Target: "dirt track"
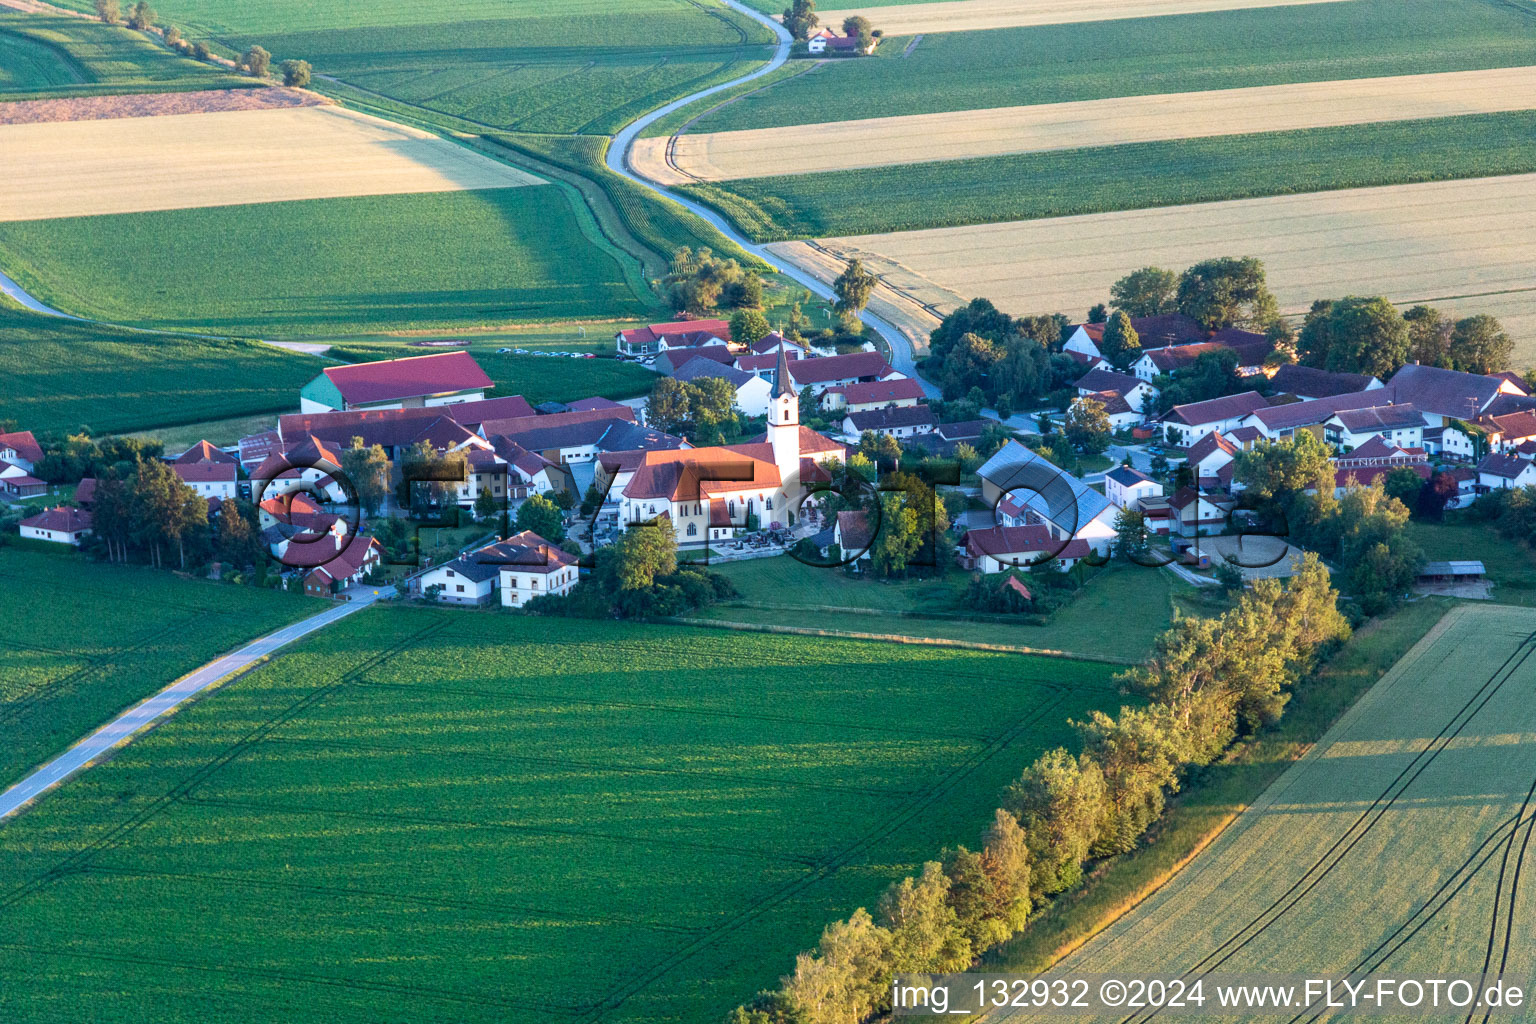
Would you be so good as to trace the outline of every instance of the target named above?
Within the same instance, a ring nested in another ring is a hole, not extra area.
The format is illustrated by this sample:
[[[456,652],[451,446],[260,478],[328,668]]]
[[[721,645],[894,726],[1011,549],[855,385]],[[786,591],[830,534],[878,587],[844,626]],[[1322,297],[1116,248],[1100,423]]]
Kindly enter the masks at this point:
[[[9,125],[0,127],[0,221],[24,220],[349,196],[436,192],[538,184],[538,179],[429,134],[336,107],[307,107]]]
[[[1286,313],[1303,313],[1314,299],[1355,294],[1385,294],[1398,303],[1432,301],[1464,315],[1485,311],[1500,318],[1517,343],[1516,366],[1536,363],[1536,175],[1515,176],[1340,191],[986,225],[828,239],[821,244],[836,254],[880,254],[874,270],[899,272],[902,288],[943,313],[974,296],[985,296],[1015,315],[1061,311],[1074,318],[1108,297],[1111,283],[1131,270],[1149,264],[1179,269],[1212,255],[1255,255],[1265,260],[1270,284]]]
[[[1198,13],[1260,7],[1287,6],[1348,0],[945,0],[941,2],[817,11],[821,24],[839,27],[846,16],[861,15],[891,37],[918,33],[962,31]]]
[[[171,93],[63,98],[17,101],[0,103],[0,125],[6,125],[117,119],[248,110],[285,109],[322,105],[328,102],[317,95],[285,88],[250,88]]]
[[[1173,139],[1299,129],[1527,109],[1536,104],[1536,66],[1156,95],[918,115],[741,131],[679,136],[672,151],[676,169],[666,163],[666,139],[642,139],[633,156],[644,173],[670,184],[834,170]]]

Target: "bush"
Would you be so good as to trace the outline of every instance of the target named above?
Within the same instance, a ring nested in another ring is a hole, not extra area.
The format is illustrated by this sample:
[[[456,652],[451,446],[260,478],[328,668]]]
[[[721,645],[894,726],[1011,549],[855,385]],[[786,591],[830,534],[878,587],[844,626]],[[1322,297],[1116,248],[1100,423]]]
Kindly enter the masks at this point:
[[[284,86],[299,88],[307,87],[311,84],[312,68],[308,61],[300,60],[286,60],[281,64]]]

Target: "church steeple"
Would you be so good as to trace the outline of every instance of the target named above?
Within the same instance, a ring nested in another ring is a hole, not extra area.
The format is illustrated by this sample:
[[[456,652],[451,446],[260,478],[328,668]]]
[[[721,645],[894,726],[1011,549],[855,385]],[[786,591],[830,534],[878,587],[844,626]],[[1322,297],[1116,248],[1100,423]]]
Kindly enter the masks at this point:
[[[780,339],[775,381],[770,400],[768,432],[768,439],[772,446],[775,462],[778,466],[787,491],[792,493],[798,482],[800,459],[799,401],[790,372],[786,341]]]
[[[776,399],[784,395],[794,395],[793,383],[789,371],[789,361],[787,355],[787,341],[781,337],[778,344],[778,358],[775,373],[775,385],[771,396]]]

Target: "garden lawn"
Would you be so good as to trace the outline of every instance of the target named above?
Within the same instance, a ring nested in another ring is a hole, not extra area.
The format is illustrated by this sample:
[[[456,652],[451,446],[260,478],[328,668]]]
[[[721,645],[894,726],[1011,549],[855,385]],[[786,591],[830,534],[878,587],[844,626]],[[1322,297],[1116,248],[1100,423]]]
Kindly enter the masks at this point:
[[[8,624],[0,641],[0,734],[0,790],[18,780],[27,769],[62,751],[120,711],[225,652],[325,607],[318,601],[282,592],[180,579],[165,571],[93,563],[74,553],[43,553],[15,546],[0,546],[0,618]]]
[[[636,268],[623,267],[600,243],[585,209],[575,210],[555,186],[332,199],[0,224],[0,265],[41,301],[70,312],[133,325],[292,336],[419,327],[466,326],[588,316],[642,315],[654,301]]]
[[[830,920],[846,915],[949,843],[976,843],[1005,785],[1044,748],[1069,740],[1066,719],[1120,703],[1103,666],[994,653],[628,625],[379,607],[345,620],[169,722],[0,831],[0,974],[0,1016],[167,1022],[378,1022],[409,1006],[413,1019],[719,1022],[731,1006],[775,981]]]
[[[1409,537],[1422,548],[1428,560],[1478,560],[1483,562],[1489,579],[1494,585],[1491,596],[1494,601],[1507,604],[1536,605],[1536,550],[1501,536],[1487,525],[1471,521],[1452,512],[1445,523],[1431,523],[1414,520],[1408,524]]]
[[[680,190],[719,208],[760,242],[817,236],[887,232],[1054,217],[1265,196],[1536,172],[1536,110],[1243,135],[1230,135],[686,185]]]
[[[732,103],[702,119],[694,130],[719,131],[922,113],[1278,84],[1536,64],[1536,35],[1531,32],[1532,13],[1522,5],[1468,0],[1354,0],[1346,2],[1061,25],[928,35],[908,56],[902,56],[908,39],[887,38],[874,57],[835,62],[812,74],[800,75]]]
[[[13,99],[25,97],[89,95],[246,87],[256,84],[251,80],[170,52],[141,33],[82,19],[17,12],[0,8],[0,98]]]
[[[1092,577],[1077,598],[1043,625],[999,616],[976,615],[962,604],[968,575],[954,570],[938,581],[916,580],[894,583],[849,576],[840,569],[821,569],[785,556],[712,566],[735,584],[743,596],[697,613],[709,619],[761,626],[777,626],[920,638],[931,638],[1054,651],[1137,664],[1150,653],[1153,639],[1171,623],[1177,587],[1180,594],[1187,589],[1163,572],[1135,567],[1121,567]]]
[[[39,435],[72,431],[84,425],[98,433],[123,432],[259,413],[289,411],[297,406],[297,391],[320,371],[322,360],[250,341],[202,339],[141,333],[45,316],[0,304],[0,411]]]

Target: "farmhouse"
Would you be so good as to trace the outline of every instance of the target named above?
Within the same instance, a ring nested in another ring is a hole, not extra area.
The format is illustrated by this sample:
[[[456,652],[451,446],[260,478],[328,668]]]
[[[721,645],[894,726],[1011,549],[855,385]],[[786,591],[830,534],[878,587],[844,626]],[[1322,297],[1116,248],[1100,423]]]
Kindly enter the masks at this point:
[[[1227,432],[1240,426],[1256,411],[1268,407],[1266,399],[1255,390],[1238,394],[1174,407],[1163,420],[1164,439],[1178,448],[1190,446],[1208,434],[1216,431]]]
[[[882,355],[876,352],[858,352],[846,355],[808,358],[793,361],[783,360],[780,365],[788,368],[787,376],[796,391],[809,386],[818,397],[830,388],[849,385],[854,383],[884,381],[905,376],[892,368]],[[776,384],[780,369],[775,367]]]
[[[336,553],[309,571],[304,577],[304,592],[311,596],[329,596],[340,593],[349,585],[362,582],[365,577],[379,566],[382,558],[382,548],[377,539],[360,537],[343,545],[338,537]]]
[[[968,531],[960,554],[961,566],[988,574],[1029,567],[1039,562],[1058,559],[1068,569],[1094,553],[1086,540],[1078,539],[1063,540],[1053,535],[1046,526],[1000,526]]]
[[[934,432],[936,424],[932,411],[926,404],[903,406],[895,406],[851,413],[843,419],[842,432],[844,436],[856,440],[867,432],[899,438],[905,438]]]
[[[673,375],[679,381],[690,382],[709,377],[727,380],[736,391],[735,405],[744,415],[752,417],[768,415],[772,386],[767,379],[704,356],[696,356],[677,370]]]
[[[910,407],[924,400],[926,396],[921,383],[909,378],[902,377],[887,380],[836,386],[827,389],[821,396],[821,406],[829,411],[843,410],[849,414],[890,407]]]
[[[1485,492],[1494,490],[1536,486],[1536,461],[1524,459],[1512,454],[1494,453],[1485,457],[1477,466],[1479,490]]]
[[[79,546],[92,529],[92,517],[90,512],[69,506],[58,506],[22,520],[19,525],[20,537]]]
[[[1483,416],[1475,425],[1484,430],[1492,450],[1506,452],[1518,449],[1536,441],[1536,411],[1524,411],[1501,415]]]
[[[1015,440],[1010,440],[978,469],[983,500],[993,506],[1002,526],[1044,525],[1057,540],[1082,539],[1098,554],[1106,554],[1117,535],[1113,524],[1118,511],[1104,495]]]
[[[1324,424],[1337,412],[1381,405],[1391,400],[1392,392],[1378,390],[1370,392],[1361,392],[1314,400],[1277,405],[1258,409],[1244,420],[1244,426],[1252,427],[1265,437],[1272,440],[1294,436],[1298,431],[1306,430],[1322,440],[1324,435]]]
[[[327,368],[301,390],[301,413],[362,409],[393,409],[431,407],[481,399],[494,384],[466,351],[444,353]]]
[[[43,460],[43,451],[30,430],[17,432],[0,433],[0,460],[19,467],[29,473]]]
[[[862,45],[858,36],[839,35],[828,28],[824,28],[807,38],[807,52],[811,54],[823,54],[827,51],[868,55],[873,53],[878,43],[878,39],[872,38]]]
[[[1290,394],[1302,400],[1328,398],[1382,388],[1383,384],[1377,377],[1362,374],[1333,372],[1293,363],[1281,365],[1270,381],[1277,394]]]
[[[208,463],[239,465],[239,459],[235,456],[206,440],[201,440],[183,452],[172,460],[173,464],[185,464]]]
[[[1079,396],[1084,397],[1111,391],[1122,396],[1129,407],[1138,412],[1144,412],[1148,402],[1155,402],[1161,392],[1149,382],[1132,375],[1101,368],[1091,370],[1074,384]]]
[[[684,366],[696,359],[706,359],[730,368],[736,359],[725,344],[711,344],[698,347],[683,347],[666,349],[656,357],[656,370],[665,375],[676,376]]]
[[[1262,334],[1248,338],[1230,337],[1226,340],[1213,340],[1146,351],[1132,366],[1134,376],[1148,383],[1160,375],[1176,375],[1192,366],[1203,355],[1228,350],[1235,352],[1238,357],[1237,373],[1244,376],[1252,376],[1262,372],[1264,360],[1272,350],[1272,344]],[[1236,332],[1245,335],[1249,332]]]
[[[1367,407],[1338,412],[1324,423],[1324,441],[1348,451],[1355,449],[1371,438],[1379,438],[1399,447],[1421,447],[1423,430],[1427,424],[1425,418],[1410,404]]]
[[[1151,477],[1129,466],[1121,465],[1107,472],[1104,477],[1105,495],[1112,504],[1120,508],[1129,508],[1145,497],[1157,497],[1163,494],[1163,485]]]
[[[1443,460],[1463,462],[1470,461],[1476,456],[1476,445],[1471,436],[1460,428],[1448,424],[1440,427],[1426,426],[1422,433],[1422,445],[1428,454],[1433,455]]]
[[[1147,317],[1132,317],[1131,323],[1138,336],[1140,346],[1143,351],[1204,342],[1208,340],[1207,333],[1196,320],[1182,314],[1166,314]],[[1078,324],[1063,345],[1063,352],[1080,355],[1089,360],[1102,360],[1102,352],[1099,347],[1105,324]]]
[[[178,460],[171,467],[184,483],[201,497],[221,501],[233,500],[237,495],[239,465],[232,460],[227,462],[203,461],[186,463]]]
[[[701,319],[655,324],[644,327],[619,331],[615,337],[616,350],[621,356],[636,357],[656,355],[669,349],[698,347],[708,345],[729,345],[731,338],[729,322],[717,319]]]
[[[1490,408],[1501,395],[1525,398],[1525,390],[1504,377],[1474,374],[1415,364],[1410,364],[1397,371],[1386,385],[1393,391],[1392,401],[1412,405],[1425,415],[1429,426],[1443,426],[1447,420],[1458,419],[1470,422],[1487,413],[1498,413],[1504,411]]]

